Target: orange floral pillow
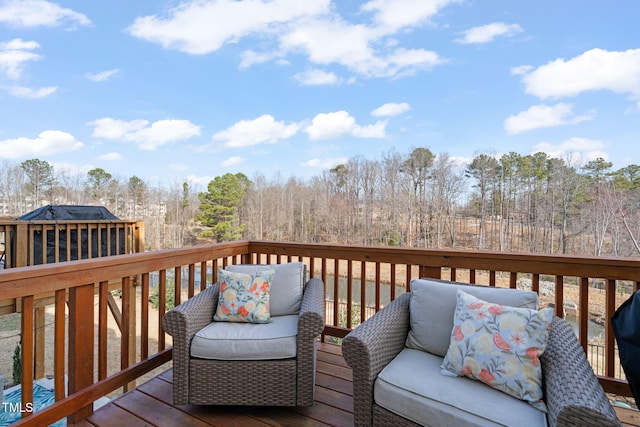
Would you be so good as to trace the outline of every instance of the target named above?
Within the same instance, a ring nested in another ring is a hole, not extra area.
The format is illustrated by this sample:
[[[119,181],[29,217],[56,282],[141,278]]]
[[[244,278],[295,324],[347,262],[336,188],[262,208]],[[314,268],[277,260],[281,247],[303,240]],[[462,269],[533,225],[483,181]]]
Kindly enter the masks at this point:
[[[462,291],[458,291],[453,327],[449,347],[440,369],[444,375],[462,375],[479,380],[492,387],[529,403],[536,408],[546,412],[546,407],[542,400],[542,375],[539,357],[546,349],[550,325],[553,319],[553,309],[548,308],[537,310],[504,306],[484,301]]]
[[[214,320],[219,321],[259,323],[270,323],[269,293],[274,273],[274,270],[266,270],[250,274],[234,272],[219,269],[220,294]]]

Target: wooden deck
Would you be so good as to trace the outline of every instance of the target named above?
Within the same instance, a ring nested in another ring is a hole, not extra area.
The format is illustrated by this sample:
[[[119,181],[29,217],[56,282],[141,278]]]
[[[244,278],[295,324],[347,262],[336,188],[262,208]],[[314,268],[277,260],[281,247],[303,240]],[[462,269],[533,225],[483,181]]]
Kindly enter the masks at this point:
[[[257,427],[274,426],[353,426],[352,375],[351,370],[343,359],[340,346],[323,343],[319,347],[318,354],[315,403],[313,407],[305,408],[255,408],[200,406],[173,406],[172,401],[172,370],[170,369],[114,400],[98,410],[85,421],[75,425],[85,427],[96,427],[175,426],[253,426]],[[640,426],[640,415],[638,411],[616,408],[619,417],[625,426]]]

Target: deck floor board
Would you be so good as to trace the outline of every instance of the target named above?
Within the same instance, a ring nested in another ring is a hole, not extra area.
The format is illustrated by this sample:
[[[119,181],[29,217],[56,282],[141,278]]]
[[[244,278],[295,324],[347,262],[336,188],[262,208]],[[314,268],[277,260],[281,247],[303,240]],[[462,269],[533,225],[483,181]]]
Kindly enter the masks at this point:
[[[289,427],[302,427],[353,426],[353,390],[351,370],[343,359],[340,346],[323,343],[319,345],[317,368],[315,405],[307,408],[241,407],[230,407],[187,405],[173,406],[172,390],[173,370],[169,369],[99,409],[81,424],[75,425],[102,427],[175,426],[264,427],[270,426]],[[640,427],[640,412],[616,407],[616,411],[623,425]]]

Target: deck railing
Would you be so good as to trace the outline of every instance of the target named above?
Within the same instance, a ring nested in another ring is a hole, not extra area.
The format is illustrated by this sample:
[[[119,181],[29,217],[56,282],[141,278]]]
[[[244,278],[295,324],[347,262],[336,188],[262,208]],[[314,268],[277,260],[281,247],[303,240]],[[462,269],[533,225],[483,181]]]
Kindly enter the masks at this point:
[[[144,251],[144,222],[134,220],[36,220],[30,221],[0,220],[0,254],[3,269],[65,261],[99,257],[138,252]]]
[[[54,293],[53,315],[55,324],[53,374],[57,403],[35,414],[25,413],[19,424],[35,421],[44,425],[68,416],[71,423],[80,420],[91,414],[93,401],[122,387],[172,359],[159,321],[167,308],[167,291],[172,289],[176,305],[215,282],[218,268],[240,263],[281,263],[300,260],[306,263],[312,276],[322,278],[326,287],[327,311],[325,335],[339,338],[402,293],[410,290],[410,280],[420,277],[432,277],[493,286],[528,288],[540,293],[543,304],[554,305],[557,315],[564,316],[566,303],[577,309],[576,333],[586,351],[590,343],[588,329],[590,318],[609,319],[619,305],[632,291],[637,290],[640,280],[640,261],[636,259],[595,258],[353,246],[244,241],[191,247],[12,269],[0,273],[0,300],[20,298],[22,317],[22,400],[25,408],[33,397],[34,363],[34,314],[42,295]],[[627,382],[616,377],[617,368],[615,342],[609,323],[604,321],[604,365],[595,368],[606,391],[631,396]],[[112,372],[113,356],[109,356],[109,309],[119,327],[119,367]],[[121,300],[114,297],[108,285],[118,280]],[[151,292],[158,292],[157,311],[148,304]],[[130,334],[138,316],[140,333]],[[68,378],[68,396],[64,391],[65,374]],[[157,329],[157,335],[149,333]]]

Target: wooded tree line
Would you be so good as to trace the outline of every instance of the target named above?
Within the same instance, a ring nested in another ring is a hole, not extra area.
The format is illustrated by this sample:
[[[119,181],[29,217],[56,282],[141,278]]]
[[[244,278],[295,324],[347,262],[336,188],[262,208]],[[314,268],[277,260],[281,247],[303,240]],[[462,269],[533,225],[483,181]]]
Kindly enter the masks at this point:
[[[237,224],[242,224],[245,238],[435,248],[463,248],[502,251],[627,256],[639,256],[638,234],[640,230],[640,166],[632,165],[616,170],[602,158],[579,165],[573,158],[553,158],[541,152],[526,156],[512,152],[498,158],[488,154],[478,154],[465,166],[444,154],[435,155],[428,148],[417,148],[409,153],[387,152],[379,161],[356,157],[307,181],[294,178],[268,180],[263,176],[254,177],[238,214]]]
[[[192,221],[198,212],[197,190],[187,183],[173,182],[167,188],[154,188],[135,175],[127,179],[116,177],[101,168],[96,168],[84,173],[56,169],[48,162],[37,159],[31,159],[17,164],[5,160],[0,166],[0,209],[0,216],[6,219],[14,219],[41,206],[48,204],[97,205],[104,206],[121,219],[139,219],[145,221],[145,241],[147,250],[177,247],[193,244],[196,240]]]
[[[136,175],[126,179],[117,178],[99,167],[84,175],[55,170],[48,163],[35,158],[16,165],[5,161],[0,167],[0,176],[6,185],[0,189],[0,200],[5,216],[15,217],[47,203],[104,205],[121,218],[135,218],[145,220],[147,249],[178,247],[204,241],[224,241],[242,238],[252,239],[437,248],[459,248],[503,251],[626,256],[638,256],[640,252],[637,236],[640,231],[640,166],[631,165],[615,170],[609,162],[599,158],[581,165],[573,158],[553,158],[544,153],[525,155],[512,152],[499,157],[484,153],[476,155],[469,164],[462,165],[445,154],[435,154],[422,146],[407,153],[391,151],[374,160],[357,157],[309,179],[256,176],[250,179],[242,173],[221,175],[211,181],[205,191],[199,191],[186,182],[171,184],[168,189],[152,188]]]

